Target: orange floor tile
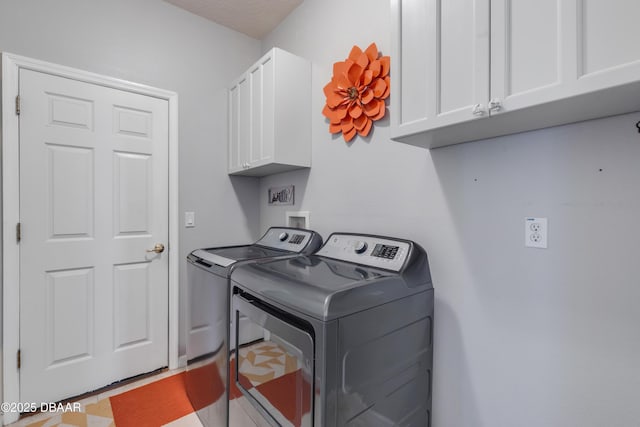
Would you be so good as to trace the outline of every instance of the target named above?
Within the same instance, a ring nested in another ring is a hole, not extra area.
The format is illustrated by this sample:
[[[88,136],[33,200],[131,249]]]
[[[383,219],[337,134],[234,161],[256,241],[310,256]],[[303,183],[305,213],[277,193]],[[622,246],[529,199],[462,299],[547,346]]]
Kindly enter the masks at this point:
[[[151,427],[171,426],[188,427],[202,427],[187,396],[184,382],[185,378],[185,371],[174,374],[165,373],[158,375],[159,379],[149,378],[111,390],[100,395],[80,400],[81,412],[47,413],[41,413],[25,417],[9,427]],[[217,389],[220,396],[223,392],[222,382],[218,381]],[[197,403],[203,407],[206,403],[202,397]],[[202,370],[202,375],[207,374],[206,370]],[[211,375],[204,380],[212,380]],[[207,397],[214,397],[211,393]]]
[[[193,412],[193,408],[185,392],[185,372],[172,376],[112,397],[110,399],[114,419],[116,427],[159,427]]]

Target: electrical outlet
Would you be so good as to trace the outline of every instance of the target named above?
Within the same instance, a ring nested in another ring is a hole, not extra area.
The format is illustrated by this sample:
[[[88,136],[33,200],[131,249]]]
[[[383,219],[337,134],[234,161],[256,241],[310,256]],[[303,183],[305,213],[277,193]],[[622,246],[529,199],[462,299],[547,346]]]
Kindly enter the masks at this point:
[[[542,248],[547,248],[548,227],[547,218],[539,218],[527,217],[525,220],[525,247]]]

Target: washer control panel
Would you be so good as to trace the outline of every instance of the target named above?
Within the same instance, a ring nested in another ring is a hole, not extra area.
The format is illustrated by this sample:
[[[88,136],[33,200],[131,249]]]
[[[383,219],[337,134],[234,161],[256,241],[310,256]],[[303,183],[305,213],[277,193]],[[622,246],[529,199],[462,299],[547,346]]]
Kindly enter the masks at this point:
[[[410,246],[408,242],[401,240],[395,240],[390,238],[353,234],[332,234],[320,250],[315,254],[336,259],[379,268],[397,271],[401,270],[409,254]]]
[[[257,244],[277,249],[285,250],[293,252],[299,252],[305,248],[311,237],[312,232],[307,230],[286,228],[280,228],[274,227],[269,229],[265,235],[257,242]]]

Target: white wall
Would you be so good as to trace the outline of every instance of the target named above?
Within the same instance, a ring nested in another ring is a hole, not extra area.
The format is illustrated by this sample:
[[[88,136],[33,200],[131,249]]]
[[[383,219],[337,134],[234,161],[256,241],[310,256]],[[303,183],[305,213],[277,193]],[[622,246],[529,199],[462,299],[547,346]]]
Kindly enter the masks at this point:
[[[189,251],[199,247],[246,242],[255,239],[259,233],[258,226],[257,184],[249,179],[230,179],[227,174],[227,109],[226,86],[260,56],[260,42],[196,16],[160,0],[120,0],[98,1],[76,0],[1,0],[0,5],[0,50],[178,92],[179,101],[179,197],[181,221],[184,211],[196,211],[196,228],[188,229],[181,227],[179,257],[184,260]],[[181,291],[186,285],[186,263],[181,260],[180,273]],[[181,354],[184,354],[184,334],[180,334]],[[180,331],[184,329],[184,311]]]
[[[374,40],[385,55],[390,53],[389,1],[385,0],[307,0],[262,43],[263,52],[276,45],[313,61],[312,130],[313,168],[261,179],[261,228],[283,223],[285,210],[311,210],[311,227],[326,236],[333,231],[357,231],[412,238],[428,250],[436,293],[435,358],[433,414],[435,427],[628,427],[640,425],[640,327],[640,278],[639,257],[640,228],[636,224],[640,214],[640,136],[635,127],[640,113],[626,115],[429,151],[389,141],[389,120],[376,123],[372,136],[349,144],[328,134],[328,125],[321,113],[324,103],[323,86],[329,81],[333,62],[344,59],[354,43],[364,48]],[[549,248],[545,250],[524,248],[524,217],[540,216],[549,218]],[[266,193],[269,186],[296,185],[295,207],[267,207]]]
[[[180,211],[196,210],[198,227],[181,231],[180,258],[194,247],[245,241],[256,237],[267,226],[283,223],[285,207],[266,207],[266,189],[273,185],[296,184],[296,209],[311,210],[311,226],[326,236],[336,230],[362,231],[413,238],[428,250],[436,293],[434,423],[436,427],[489,427],[536,426],[627,427],[640,425],[638,355],[640,351],[640,297],[636,218],[640,216],[639,168],[640,136],[634,127],[640,113],[428,151],[389,141],[388,119],[376,123],[372,136],[349,145],[330,135],[321,111],[325,100],[321,89],[329,80],[333,62],[344,59],[354,43],[364,48],[374,40],[385,55],[390,53],[388,0],[307,0],[261,44],[263,52],[275,44],[313,61],[313,169],[277,175],[260,180],[260,206],[253,179],[226,176],[226,115],[225,86],[260,55],[260,43],[156,0],[0,0],[0,49],[178,92],[180,107]],[[548,251],[523,248],[524,216],[548,216],[550,233]]]

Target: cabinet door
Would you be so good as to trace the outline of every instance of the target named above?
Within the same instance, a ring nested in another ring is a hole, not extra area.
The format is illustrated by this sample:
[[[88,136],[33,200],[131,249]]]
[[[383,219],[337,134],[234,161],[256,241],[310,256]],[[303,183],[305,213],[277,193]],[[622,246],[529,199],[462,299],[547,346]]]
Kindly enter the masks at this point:
[[[578,52],[575,56],[577,73],[576,89],[577,93],[585,93],[636,82],[640,79],[640,50],[637,45],[640,38],[640,26],[637,21],[640,14],[640,2],[631,0],[572,0],[575,11],[573,17],[576,22],[575,27],[570,29],[576,32],[569,35],[577,39],[576,45]]]
[[[250,101],[250,113],[251,117],[249,130],[250,134],[249,153],[249,166],[254,167],[260,162],[262,155],[262,140],[263,142],[262,126],[264,122],[262,113],[263,107],[263,103],[262,90],[263,86],[262,75],[262,68],[260,63],[253,66],[249,71],[249,76],[251,92]]]
[[[428,0],[424,1],[392,0],[393,26],[392,69],[392,107],[394,111],[392,118],[392,137],[406,135],[476,119],[486,115],[486,104],[489,98],[489,0]]]
[[[276,123],[280,123],[280,125],[286,125],[290,119],[290,115],[285,115],[276,117],[275,112],[276,94],[275,96],[276,86],[275,79],[276,70],[277,55],[277,51],[275,48],[268,57],[264,57],[261,62],[262,72],[262,115],[263,121],[262,125],[261,160],[264,163],[280,160],[275,158],[275,131]],[[282,91],[286,91],[286,88],[278,88]],[[288,141],[280,141],[284,144]]]
[[[242,169],[242,161],[240,157],[239,125],[239,85],[235,83],[229,90],[229,100],[228,104],[229,112],[229,125],[228,148],[229,161],[228,168],[229,172],[231,173]]]
[[[271,161],[273,153],[273,128],[274,124],[273,105],[274,99],[273,56],[267,55],[251,68],[249,72],[251,85],[251,116],[250,135],[249,164],[251,168]]]
[[[228,171],[231,173],[246,169],[249,159],[250,125],[250,86],[248,77],[245,75],[238,80],[229,90],[229,136],[228,140],[229,162]]]
[[[238,145],[239,157],[241,164],[241,168],[248,164],[249,160],[251,119],[251,90],[249,77],[245,75],[238,83]]]
[[[575,57],[575,48],[569,37],[572,17],[572,0],[491,0],[491,99],[500,103],[490,114],[511,111],[555,100],[567,96],[570,82],[575,79],[575,68],[572,64]]]

